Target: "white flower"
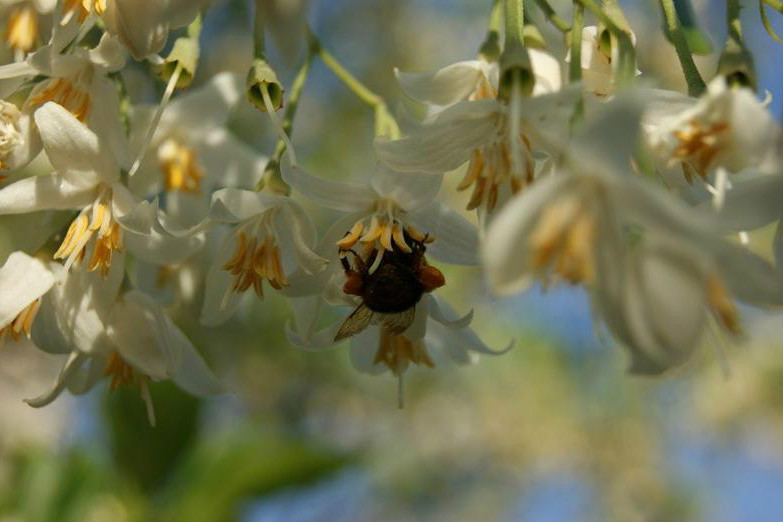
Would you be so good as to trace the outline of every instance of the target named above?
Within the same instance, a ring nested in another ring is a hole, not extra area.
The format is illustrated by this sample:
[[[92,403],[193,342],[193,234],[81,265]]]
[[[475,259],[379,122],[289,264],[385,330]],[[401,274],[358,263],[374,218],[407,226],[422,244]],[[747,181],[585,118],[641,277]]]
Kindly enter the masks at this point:
[[[427,248],[434,258],[450,263],[469,265],[474,264],[477,241],[476,228],[460,216],[435,200],[441,184],[441,177],[397,173],[380,168],[369,184],[361,185],[323,180],[284,163],[283,178],[292,188],[322,206],[343,212],[344,216],[334,222],[321,241],[317,252],[331,261],[329,269],[307,279],[300,285],[298,293],[288,293],[292,297],[306,297],[292,300],[297,319],[298,333],[294,335],[300,345],[316,344],[322,346],[333,345],[338,337],[352,335],[357,332],[341,329],[342,321],[313,338],[312,333],[322,302],[355,307],[363,304],[357,296],[346,293],[347,278],[345,264],[350,265],[348,255],[362,256],[369,275],[378,269],[385,257],[411,254],[415,242]],[[410,362],[427,365],[432,363],[421,343],[431,316],[444,323],[435,298],[424,290],[413,309],[394,315],[370,312],[355,330],[364,330],[356,335],[352,345],[368,347],[367,339],[372,337],[370,359],[377,353],[400,376]],[[442,273],[433,269],[439,276],[437,286],[443,285]],[[469,317],[459,323],[461,329],[471,321]],[[401,296],[411,289],[400,288]],[[378,353],[380,335],[382,350]],[[301,280],[296,273],[293,278]]]
[[[22,333],[30,338],[33,323],[40,306],[42,296],[47,293],[54,283],[54,277],[47,267],[40,261],[22,252],[13,252],[0,270],[0,347],[5,341],[8,334],[15,342]]]
[[[40,16],[50,14],[56,6],[56,0],[0,0],[0,20],[5,21],[5,41],[9,48],[23,56],[34,49],[41,41],[40,29],[41,23]]]
[[[174,262],[185,258],[201,247],[203,240],[199,237],[178,239],[168,234],[169,225],[167,217],[158,211],[156,205],[138,201],[119,181],[120,168],[109,147],[69,112],[57,104],[48,103],[34,114],[49,160],[57,171],[53,174],[22,179],[0,190],[0,214],[19,214],[48,209],[72,209],[79,210],[55,256],[66,260],[66,269],[81,258],[92,244],[92,255],[87,258],[88,270],[98,270],[107,275],[115,253],[120,252],[126,247],[141,259],[162,264]]]
[[[121,386],[135,386],[147,405],[150,422],[154,424],[154,414],[147,382],[170,379],[190,393],[203,396],[224,391],[186,336],[174,325],[161,308],[142,292],[132,291],[119,295],[124,273],[122,262],[113,266],[108,277],[104,279],[88,272],[79,271],[58,275],[65,280],[56,286],[44,298],[33,335],[36,346],[49,353],[68,354],[68,358],[52,388],[40,396],[25,402],[35,407],[42,407],[52,402],[67,388],[74,394],[81,394],[91,390],[101,379],[108,378],[111,389]],[[63,272],[63,268],[53,262],[52,270]]]
[[[109,32],[117,36],[122,43],[137,60],[141,60],[159,52],[166,43],[170,30],[187,25],[193,20],[203,6],[211,0],[96,0],[97,4],[103,6],[95,12],[101,15]]]
[[[229,117],[230,111],[240,98],[244,81],[237,74],[221,73],[212,78],[207,84],[176,99],[166,107],[146,155],[139,168],[129,181],[129,187],[133,193],[145,198],[165,192],[166,212],[185,226],[193,226],[203,218],[208,209],[211,194],[217,187],[234,186],[249,188],[260,178],[266,161],[236,139],[224,127]],[[155,107],[136,107],[133,112],[130,141],[133,149],[138,150],[146,136]]]
[[[649,233],[625,257],[615,260],[614,272],[605,274],[606,279],[593,293],[594,312],[606,325],[611,333],[628,349],[631,357],[629,371],[639,374],[658,374],[684,363],[696,349],[706,329],[714,325],[734,337],[739,337],[742,333],[740,317],[732,298],[738,298],[747,303],[766,306],[783,302],[781,282],[770,265],[743,248],[716,240],[695,247],[674,238]]]
[[[617,87],[617,81],[613,64],[618,63],[618,49],[613,45],[610,57],[601,49],[600,35],[596,26],[585,26],[582,31],[581,57],[582,75],[582,82],[586,91],[591,92],[599,96],[608,96],[614,93]],[[635,45],[637,37],[631,32],[631,42]],[[570,63],[570,49],[565,59],[566,63]],[[641,75],[640,71],[636,69],[636,76]]]
[[[314,274],[326,268],[327,260],[314,253],[312,249],[316,240],[314,227],[305,212],[290,198],[266,192],[259,192],[230,188],[217,191],[213,196],[210,213],[203,226],[210,224],[229,224],[231,228],[221,241],[214,261],[207,275],[204,304],[200,321],[206,325],[215,326],[229,318],[239,306],[241,296],[252,287],[257,296],[262,297],[264,281],[276,290],[297,291],[290,288],[289,275],[298,269],[307,274]]]
[[[376,140],[376,151],[381,161],[397,171],[439,174],[454,170],[469,161],[468,171],[457,189],[464,190],[473,187],[467,209],[481,209],[488,212],[500,207],[510,196],[519,192],[535,179],[538,154],[543,153],[549,157],[557,157],[569,133],[574,106],[580,95],[579,88],[569,87],[556,93],[527,98],[515,94],[510,105],[498,99],[486,99],[459,102],[440,111],[416,128],[411,129],[408,136],[396,141]]]
[[[41,48],[29,56],[25,62],[0,66],[0,79],[21,79],[39,76],[44,77],[32,90],[20,109],[20,116],[6,110],[2,115],[4,131],[8,131],[11,124],[22,139],[10,150],[3,150],[0,161],[6,169],[19,169],[28,163],[41,151],[41,144],[37,129],[32,119],[36,110],[48,102],[55,102],[64,107],[101,137],[125,168],[130,162],[126,141],[119,117],[120,111],[119,99],[115,84],[106,77],[107,73],[120,70],[125,62],[121,46],[106,34],[95,49],[90,50],[79,47],[67,54],[62,54],[69,32],[64,29],[56,32],[51,43]]]
[[[537,276],[548,282],[553,276],[574,283],[583,283],[595,300],[594,311],[634,354],[636,371],[659,372],[684,359],[693,347],[688,344],[701,329],[672,320],[673,307],[681,306],[701,326],[706,310],[714,311],[724,329],[736,334],[738,321],[731,302],[732,297],[754,304],[779,304],[783,291],[773,268],[756,256],[721,239],[719,224],[710,222],[708,216],[687,207],[649,186],[631,172],[629,159],[635,147],[641,107],[631,99],[610,101],[602,115],[581,129],[566,158],[565,169],[542,181],[510,203],[491,223],[482,250],[487,276],[494,290],[507,294],[524,289]],[[664,306],[669,299],[675,304]]]
[[[293,189],[319,205],[345,213],[344,217],[338,219],[327,233],[319,252],[336,260],[340,250],[344,253],[355,245],[360,244],[366,248],[376,247],[379,252],[376,263],[380,263],[384,252],[391,252],[394,248],[410,253],[410,247],[405,240],[405,233],[417,241],[427,236],[428,252],[435,258],[448,263],[468,265],[476,264],[477,236],[475,227],[457,213],[436,200],[442,181],[441,177],[396,172],[380,167],[369,183],[363,185],[326,180],[309,174],[298,166],[294,167],[283,163],[283,178]]]
[[[704,179],[718,168],[723,168],[733,174],[750,167],[762,171],[775,171],[780,165],[778,149],[781,142],[781,130],[765,105],[756,98],[753,92],[745,88],[733,88],[728,86],[724,77],[718,77],[710,83],[706,92],[698,100],[661,91],[649,92],[654,103],[643,120],[646,138],[654,154],[669,168],[681,165],[688,181],[698,176]]]
[[[512,348],[513,342],[501,350],[494,350],[486,345],[469,326],[473,316],[473,311],[459,318],[450,305],[435,295],[426,293],[416,306],[415,320],[403,334],[395,335],[382,325],[372,325],[350,339],[350,358],[355,368],[362,372],[377,375],[390,370],[398,379],[400,384],[399,397],[401,407],[403,399],[402,380],[404,374],[411,364],[433,368],[437,365],[441,366],[448,361],[461,365],[477,363],[479,354],[492,355],[501,355]],[[337,322],[318,331],[313,331],[319,306],[319,296],[295,300],[296,322],[296,331],[289,324],[285,326],[289,342],[299,348],[310,351],[320,351],[336,346],[335,337],[343,321]]]
[[[481,58],[474,60],[461,61],[431,72],[413,73],[401,72],[395,68],[395,74],[402,89],[411,99],[432,106],[435,111],[462,101],[497,98],[499,69],[497,62],[489,62]],[[560,65],[557,59],[545,52],[535,49],[528,49],[535,80],[533,96],[552,93],[560,90],[562,84]]]

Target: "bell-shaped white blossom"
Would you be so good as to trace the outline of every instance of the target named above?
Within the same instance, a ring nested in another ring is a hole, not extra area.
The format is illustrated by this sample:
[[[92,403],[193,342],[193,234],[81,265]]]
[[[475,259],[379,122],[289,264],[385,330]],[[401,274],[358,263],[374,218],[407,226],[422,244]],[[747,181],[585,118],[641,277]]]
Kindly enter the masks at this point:
[[[134,194],[144,198],[165,193],[165,210],[184,227],[193,226],[203,219],[208,209],[212,192],[219,187],[251,188],[260,177],[267,159],[256,154],[224,128],[231,110],[239,100],[244,88],[244,79],[232,73],[221,73],[212,78],[208,83],[175,99],[165,109],[141,165],[129,181],[129,187]],[[140,150],[156,108],[142,105],[133,109],[130,143],[133,150]]]
[[[160,264],[175,262],[185,258],[202,246],[202,237],[175,238],[168,233],[171,224],[155,204],[137,200],[120,182],[120,167],[111,150],[104,142],[63,107],[50,102],[36,112],[35,117],[47,155],[56,172],[52,174],[22,179],[0,190],[0,214],[18,214],[51,209],[58,210],[73,209],[79,211],[54,258],[66,259],[66,268],[81,259],[91,247],[92,253],[87,259],[87,269],[108,273],[114,255],[128,249],[141,259]]]
[[[653,373],[685,359],[693,347],[688,343],[696,336],[689,328],[661,335],[665,324],[672,328],[684,327],[666,319],[671,310],[658,305],[666,298],[678,299],[677,292],[684,293],[679,304],[701,319],[710,308],[722,319],[722,325],[733,334],[737,320],[725,311],[732,307],[732,298],[759,305],[779,304],[783,293],[776,271],[760,258],[721,239],[719,224],[711,222],[708,214],[688,208],[635,175],[629,167],[638,134],[641,106],[633,100],[610,101],[604,112],[580,131],[570,148],[562,169],[513,200],[490,225],[482,250],[487,276],[492,287],[503,294],[522,290],[538,277],[546,283],[554,279],[584,284],[596,301],[595,311],[638,360],[646,359],[646,371],[639,362],[633,370]],[[659,236],[668,240],[665,254],[656,246]],[[703,260],[685,250],[701,248]],[[672,252],[671,245],[681,245],[683,252]],[[745,286],[735,276],[744,272]]]
[[[431,106],[431,113],[440,109],[462,101],[497,98],[498,88],[499,66],[497,62],[490,62],[482,58],[474,60],[461,61],[430,72],[412,73],[395,70],[396,77],[402,89],[411,99]],[[562,83],[560,63],[551,54],[535,49],[528,50],[535,81],[533,96],[557,92],[561,87]]]
[[[586,91],[601,97],[613,95],[617,88],[617,79],[614,64],[618,63],[619,51],[614,45],[609,53],[604,50],[600,40],[602,36],[599,31],[597,26],[585,26],[582,31],[581,55],[582,83]],[[571,63],[570,49],[565,59],[566,63]],[[632,44],[636,43],[635,33],[630,33]],[[641,72],[637,69],[635,74],[640,76]]]
[[[15,52],[17,57],[22,57],[36,48],[42,41],[41,34],[42,16],[50,14],[56,6],[57,0],[0,0],[0,25],[5,26],[4,40],[8,47]]]
[[[88,272],[78,271],[59,275],[63,280],[45,296],[33,334],[34,343],[45,352],[69,355],[51,389],[40,396],[26,401],[33,407],[42,407],[53,402],[66,388],[76,395],[90,391],[100,380],[109,379],[109,387],[130,386],[137,387],[142,398],[147,404],[150,420],[154,425],[154,413],[148,387],[148,382],[170,379],[190,393],[203,396],[221,393],[223,389],[192,344],[151,298],[138,291],[120,292],[124,269],[120,262],[112,267],[107,279]],[[51,264],[52,271],[64,272],[62,266]]]
[[[204,303],[201,318],[202,323],[209,326],[218,325],[230,317],[236,310],[244,293],[251,288],[258,297],[263,297],[263,285],[267,284],[276,290],[297,293],[297,288],[290,288],[289,276],[297,270],[313,275],[323,270],[329,262],[312,250],[316,240],[315,230],[309,218],[297,203],[290,198],[265,191],[259,192],[230,188],[225,188],[214,193],[209,216],[202,227],[217,224],[229,225],[229,230],[220,242],[213,262],[207,275]]]
[[[42,296],[47,293],[55,282],[54,277],[49,269],[39,260],[19,251],[12,253],[0,269],[0,346],[4,343],[8,334],[15,341],[23,334],[30,338],[33,323],[41,303]]]
[[[51,43],[42,47],[28,56],[25,62],[0,66],[0,81],[6,81],[39,77],[43,77],[30,92],[23,104],[15,112],[5,101],[0,116],[0,141],[8,141],[8,147],[0,146],[0,164],[4,169],[13,170],[24,166],[37,156],[41,149],[41,141],[33,117],[36,111],[48,102],[54,102],[64,107],[101,137],[124,168],[131,162],[127,144],[119,116],[120,106],[116,85],[105,75],[121,69],[126,61],[120,43],[105,34],[97,47],[90,50],[79,47],[68,53],[62,52],[68,40],[68,30],[64,29],[54,35]]]
[[[187,25],[194,19],[198,11],[211,0],[96,0],[105,6],[99,12],[109,32],[117,37],[133,56],[136,60],[141,60],[157,53],[164,47],[171,29]]]
[[[458,102],[438,112],[419,126],[411,129],[407,137],[392,141],[381,139],[376,140],[376,151],[381,161],[397,171],[439,174],[451,171],[469,162],[467,173],[457,189],[462,190],[473,189],[467,209],[481,209],[488,213],[501,206],[509,198],[534,181],[539,153],[554,159],[562,148],[562,144],[569,134],[574,107],[581,94],[578,86],[564,89],[556,93],[526,98],[515,92],[510,104],[495,98]]]
[[[695,99],[663,91],[650,91],[651,104],[643,120],[646,140],[656,158],[668,168],[680,167],[685,178],[690,182],[699,177],[706,180],[710,174],[721,168],[733,174],[749,168],[764,172],[773,172],[780,168],[779,149],[781,141],[781,129],[763,102],[759,101],[750,89],[739,87],[729,87],[724,77],[718,76],[710,83],[706,92],[700,98]]]

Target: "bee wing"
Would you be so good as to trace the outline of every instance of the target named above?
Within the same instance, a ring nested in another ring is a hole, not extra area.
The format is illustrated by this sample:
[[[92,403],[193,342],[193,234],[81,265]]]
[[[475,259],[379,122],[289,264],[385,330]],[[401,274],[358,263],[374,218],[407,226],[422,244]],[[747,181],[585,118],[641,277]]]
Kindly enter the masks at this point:
[[[362,331],[373,322],[374,312],[362,303],[347,317],[340,327],[335,337],[334,341],[337,342],[352,336]]]
[[[381,324],[390,334],[398,335],[402,333],[410,326],[414,319],[415,313],[415,307],[412,307],[404,311],[394,314],[384,315]]]

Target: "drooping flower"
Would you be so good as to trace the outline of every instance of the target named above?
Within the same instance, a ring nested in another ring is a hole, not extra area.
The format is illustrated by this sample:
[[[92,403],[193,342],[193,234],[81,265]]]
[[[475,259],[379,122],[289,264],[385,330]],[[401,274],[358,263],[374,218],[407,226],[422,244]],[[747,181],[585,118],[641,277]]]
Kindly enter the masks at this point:
[[[569,149],[562,169],[513,200],[491,223],[482,250],[487,276],[492,287],[500,293],[517,293],[539,277],[545,284],[557,279],[584,285],[594,298],[594,311],[633,354],[633,371],[656,373],[686,359],[695,335],[692,324],[679,324],[668,319],[673,306],[680,306],[702,326],[707,311],[712,311],[726,331],[736,334],[738,321],[733,310],[732,297],[754,304],[776,305],[783,294],[773,268],[752,253],[728,243],[721,237],[721,227],[705,213],[689,208],[657,190],[631,171],[630,161],[638,135],[641,106],[633,100],[614,100],[590,123],[583,127]],[[753,284],[741,287],[737,273],[753,273]],[[678,303],[667,307],[662,304],[669,299]],[[661,333],[666,327],[680,330]]]
[[[213,326],[220,324],[231,316],[236,310],[243,294],[251,288],[258,297],[263,297],[265,284],[277,290],[288,291],[291,284],[288,277],[298,269],[311,276],[326,268],[327,261],[312,250],[316,242],[315,230],[310,220],[303,210],[290,198],[265,191],[259,192],[230,188],[225,188],[214,193],[210,213],[204,225],[223,224],[231,226],[222,239],[206,279],[205,295],[201,318],[203,324]]]
[[[41,303],[41,299],[50,289],[56,280],[48,268],[39,260],[19,251],[12,253],[0,270],[0,347],[4,344],[8,335],[15,341],[22,335],[30,337],[33,324]]]
[[[393,333],[382,324],[372,325],[350,339],[350,359],[356,369],[365,373],[377,375],[390,371],[397,377],[399,384],[399,401],[402,408],[404,398],[403,381],[404,375],[411,365],[432,368],[452,362],[461,365],[477,363],[479,354],[490,355],[500,355],[511,349],[513,342],[502,349],[495,350],[486,345],[470,327],[473,311],[460,318],[450,305],[434,294],[425,294],[416,306],[414,321],[406,331],[400,334]],[[298,348],[310,351],[321,351],[340,345],[335,339],[343,321],[339,321],[320,330],[313,331],[320,305],[318,296],[295,300],[296,326],[287,325],[286,332],[289,342]]]
[[[737,173],[750,167],[763,172],[774,172],[780,165],[778,149],[782,137],[780,128],[765,105],[756,98],[753,92],[746,88],[728,86],[725,78],[719,76],[712,81],[703,96],[697,99],[673,95],[665,91],[652,91],[652,103],[643,120],[646,140],[656,157],[664,164],[664,168],[680,167],[687,181],[691,182],[698,178],[707,180],[709,175],[721,168],[731,173]]]
[[[497,62],[490,62],[482,58],[474,60],[461,61],[431,72],[412,73],[395,70],[396,77],[402,89],[411,99],[430,106],[430,114],[459,102],[484,99],[496,99],[498,95],[499,66]],[[545,52],[535,49],[528,50],[535,81],[533,96],[553,93],[559,91],[562,85],[560,65],[557,59]]]
[[[4,38],[7,45],[12,50],[20,57],[34,50],[41,42],[41,17],[50,14],[56,6],[56,0],[1,0],[0,5],[0,19],[5,22]]]
[[[55,258],[64,259],[66,268],[86,258],[87,269],[107,275],[114,257],[128,247],[140,259],[163,264],[183,259],[202,246],[203,239],[199,237],[179,238],[170,235],[168,218],[158,210],[156,205],[137,200],[120,182],[120,167],[108,146],[63,107],[53,103],[48,103],[34,114],[48,158],[57,171],[53,174],[22,179],[0,190],[0,214],[19,214],[48,209],[72,209],[80,211],[69,227]]]
[[[308,174],[299,167],[284,165],[283,178],[293,189],[322,206],[343,212],[326,233],[317,251],[331,261],[330,268],[310,278],[300,286],[299,292],[290,294],[297,319],[296,332],[289,330],[291,342],[306,349],[327,348],[351,335],[352,357],[364,371],[378,372],[391,369],[400,379],[410,364],[433,366],[436,361],[425,342],[425,332],[430,347],[442,347],[461,363],[470,361],[469,351],[492,353],[467,327],[473,314],[457,320],[445,319],[454,312],[443,313],[437,297],[423,289],[419,296],[411,295],[416,289],[399,287],[399,297],[405,301],[418,297],[412,308],[399,314],[374,313],[355,328],[345,329],[343,320],[318,332],[314,331],[320,308],[326,303],[354,307],[365,304],[355,293],[355,281],[347,281],[345,264],[352,266],[348,258],[354,256],[353,264],[362,263],[369,277],[387,261],[405,263],[406,256],[414,256],[411,261],[416,262],[414,249],[426,247],[433,258],[449,263],[470,265],[475,263],[477,236],[474,226],[436,200],[441,184],[441,177],[398,173],[381,167],[369,183],[360,185],[326,180]],[[397,302],[395,296],[386,295],[380,299]],[[405,284],[409,279],[402,277],[399,284]],[[445,282],[440,279],[434,287]],[[394,317],[404,315],[404,320]]]
[[[136,60],[142,60],[158,53],[166,43],[170,30],[187,25],[195,18],[201,8],[212,0],[95,0],[97,9],[94,7],[96,13],[100,14],[109,32],[117,37]]]
[[[203,396],[221,393],[223,389],[192,344],[151,298],[139,291],[119,292],[124,275],[123,263],[114,264],[107,279],[82,270],[57,275],[64,281],[56,286],[44,297],[33,337],[35,345],[49,353],[69,355],[51,389],[38,397],[25,401],[33,407],[42,407],[51,403],[66,389],[75,394],[86,393],[102,380],[107,379],[112,390],[118,387],[136,387],[147,406],[150,421],[154,426],[155,420],[148,382],[170,379],[190,393]],[[62,267],[52,262],[51,269],[56,272],[64,272]]]
[[[119,116],[120,108],[116,86],[106,75],[122,68],[125,60],[121,46],[106,34],[97,47],[90,50],[79,47],[67,54],[62,53],[68,39],[69,27],[56,31],[51,43],[42,47],[28,57],[25,62],[0,66],[0,80],[42,77],[29,94],[20,108],[15,112],[6,101],[3,105],[1,130],[9,146],[0,148],[0,162],[4,168],[11,170],[21,168],[35,158],[41,149],[41,142],[32,115],[47,102],[54,102],[62,106],[101,137],[124,168],[130,163],[127,144]]]
[[[240,98],[243,81],[237,74],[221,73],[212,78],[208,83],[177,98],[166,107],[145,156],[138,169],[128,182],[132,193],[144,198],[165,194],[165,210],[184,227],[192,226],[203,219],[208,209],[212,192],[219,187],[251,188],[260,177],[266,162],[224,128],[231,110]],[[130,141],[132,149],[139,150],[146,136],[155,108],[146,107],[134,107]]]
[[[469,167],[457,190],[473,189],[467,209],[480,209],[485,213],[490,213],[534,181],[540,155],[551,158],[557,157],[569,132],[574,106],[580,95],[578,86],[564,89],[555,93],[527,98],[515,91],[510,103],[494,98],[458,102],[436,113],[418,126],[409,129],[409,135],[399,140],[376,139],[376,150],[381,161],[397,171],[439,174],[451,171],[468,162]]]
[[[581,57],[582,77],[582,83],[585,90],[601,97],[612,95],[616,91],[617,85],[616,72],[613,65],[618,63],[619,49],[615,46],[611,46],[611,49],[607,49],[608,45],[603,40],[608,40],[608,31],[600,32],[597,26],[585,26],[582,31]],[[636,36],[631,31],[630,36],[634,46],[636,42]],[[570,63],[570,49],[565,59],[566,63]],[[640,76],[641,72],[637,69],[635,74]]]

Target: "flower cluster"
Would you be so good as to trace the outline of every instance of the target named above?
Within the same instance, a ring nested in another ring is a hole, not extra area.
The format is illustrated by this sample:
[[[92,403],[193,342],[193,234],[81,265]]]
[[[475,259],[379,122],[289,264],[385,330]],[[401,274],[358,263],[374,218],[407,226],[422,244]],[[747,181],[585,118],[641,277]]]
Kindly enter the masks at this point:
[[[64,366],[51,389],[27,402],[36,407],[47,405],[65,390],[83,394],[104,379],[110,388],[135,386],[155,421],[149,382],[169,378],[191,394],[208,395],[226,389],[169,313],[196,308],[201,324],[216,328],[251,299],[277,292],[290,303],[294,319],[284,327],[290,344],[305,350],[324,350],[350,339],[350,357],[357,369],[370,373],[392,372],[401,384],[409,367],[473,363],[479,354],[498,355],[511,348],[491,349],[471,328],[473,312],[460,316],[440,293],[451,281],[442,264],[482,267],[490,289],[500,295],[516,294],[533,284],[581,286],[589,295],[599,332],[628,350],[631,372],[656,375],[685,363],[709,330],[740,339],[744,327],[737,301],[760,308],[783,305],[783,164],[780,127],[753,89],[752,63],[735,54],[740,38],[725,50],[716,76],[706,84],[693,63],[684,38],[674,37],[690,93],[655,88],[635,63],[636,38],[618,9],[592,8],[599,25],[583,27],[581,9],[572,26],[556,17],[570,49],[558,55],[534,32],[522,31],[522,14],[506,1],[504,46],[498,45],[501,2],[497,2],[489,35],[478,56],[426,73],[396,73],[410,106],[401,130],[382,98],[368,90],[327,52],[305,24],[303,9],[283,14],[277,1],[256,0],[256,24],[290,28],[280,40],[284,56],[296,57],[296,43],[306,40],[306,59],[287,96],[264,52],[263,30],[257,26],[255,60],[246,78],[225,71],[188,90],[198,64],[201,21],[211,2],[187,0],[15,1],[2,11],[13,62],[0,67],[5,99],[0,101],[0,215],[48,212],[65,220],[60,230],[36,229],[35,251],[11,253],[0,270],[0,327],[3,340],[28,336],[39,349],[63,356]],[[291,125],[312,59],[318,57],[376,113],[375,171],[345,182],[326,179],[305,170],[295,153]],[[279,140],[271,156],[265,158],[235,137],[226,125],[234,108],[251,103],[266,113]],[[154,66],[166,87],[158,105],[132,105],[122,80],[131,59]],[[749,233],[776,221],[772,261],[751,251]],[[337,217],[320,233],[306,211],[308,202],[329,210]],[[444,177],[462,176],[455,189],[466,193],[465,209],[451,208]],[[31,176],[27,166],[40,155],[49,172]],[[674,14],[664,9],[671,32],[682,31]],[[41,18],[51,17],[51,33],[43,35]],[[168,56],[158,55],[173,38]]]

